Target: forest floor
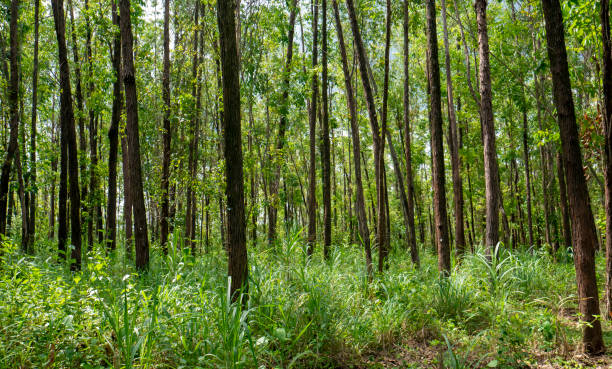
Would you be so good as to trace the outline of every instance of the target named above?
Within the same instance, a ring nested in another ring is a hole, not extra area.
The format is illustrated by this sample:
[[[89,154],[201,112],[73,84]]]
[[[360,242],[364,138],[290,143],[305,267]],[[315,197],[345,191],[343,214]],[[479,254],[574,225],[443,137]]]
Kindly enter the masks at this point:
[[[354,245],[335,246],[331,260],[326,261],[318,254],[309,261],[299,237],[286,238],[275,250],[259,245],[249,247],[249,301],[246,307],[230,303],[227,295],[226,258],[222,249],[195,258],[174,250],[165,258],[154,244],[149,272],[138,275],[122,252],[108,256],[97,250],[89,255],[81,272],[73,273],[55,259],[55,243],[39,241],[36,256],[26,256],[19,252],[15,242],[4,241],[0,253],[0,368],[372,368],[612,368],[612,355],[590,358],[580,355],[580,322],[576,308],[574,267],[570,255],[561,252],[555,260],[544,252],[511,252],[500,248],[490,264],[480,251],[466,256],[447,279],[438,278],[435,255],[421,248],[421,268],[415,269],[403,249],[392,252],[389,270],[368,283],[361,249]],[[607,320],[603,322],[606,345],[612,348],[612,325]],[[603,276],[604,260],[598,256],[598,275]]]

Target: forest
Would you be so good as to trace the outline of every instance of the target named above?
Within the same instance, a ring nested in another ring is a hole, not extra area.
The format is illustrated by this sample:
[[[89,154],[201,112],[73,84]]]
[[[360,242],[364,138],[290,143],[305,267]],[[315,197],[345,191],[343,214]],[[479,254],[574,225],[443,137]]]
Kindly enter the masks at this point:
[[[612,368],[612,286],[612,43],[608,0],[0,0],[0,368],[456,368]]]

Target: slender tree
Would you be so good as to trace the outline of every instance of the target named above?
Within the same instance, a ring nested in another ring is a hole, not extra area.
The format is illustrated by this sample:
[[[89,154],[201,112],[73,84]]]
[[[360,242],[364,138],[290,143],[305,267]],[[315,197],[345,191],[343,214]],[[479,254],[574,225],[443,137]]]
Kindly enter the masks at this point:
[[[19,42],[18,38],[19,0],[12,0],[10,14],[10,55],[9,59],[10,69],[10,75],[8,95],[10,120],[10,133],[9,142],[6,153],[0,176],[0,235],[6,235],[6,230],[7,202],[9,195],[10,170],[15,156],[18,149],[18,135],[19,119],[18,96],[19,92],[18,75],[19,66],[18,65],[18,46]]]
[[[30,204],[29,215],[30,219],[27,221],[28,227],[28,240],[31,244],[27,246],[30,248],[35,237],[36,225],[37,196],[36,169],[36,148],[37,126],[38,87],[39,65],[39,24],[40,0],[34,0],[34,50],[33,61],[32,84],[32,111],[30,137],[30,172],[29,179],[32,184],[30,191],[30,197],[29,206]]]
[[[323,199],[324,217],[323,221],[324,225],[324,257],[328,260],[331,243],[332,228],[331,189],[331,172],[330,149],[329,115],[328,92],[328,64],[327,7],[327,0],[322,0],[322,62],[322,85],[321,89],[322,97],[322,120],[321,124],[322,128],[322,161]]]
[[[403,5],[403,65],[404,78],[403,83],[403,114],[404,144],[406,172],[406,184],[407,212],[409,229],[408,238],[408,244],[411,251],[411,257],[414,264],[418,267],[420,263],[416,241],[416,236],[414,216],[414,184],[412,172],[411,128],[410,125],[410,80],[409,29],[409,21],[408,0],[404,0]]]
[[[122,77],[125,93],[127,147],[128,151],[130,177],[128,190],[132,197],[136,260],[135,258],[136,267],[142,270],[148,268],[149,260],[149,246],[145,205],[144,200],[140,154],[138,118],[138,105],[133,50],[133,39],[130,12],[130,0],[120,0],[120,24],[123,64]]]
[[[108,166],[109,170],[108,183],[108,199],[107,208],[106,231],[107,248],[115,251],[117,234],[116,227],[117,185],[117,166],[119,127],[121,116],[122,103],[121,86],[121,41],[119,29],[119,16],[117,12],[117,4],[116,0],[112,0],[111,5],[112,13],[111,13],[113,25],[117,28],[113,38],[112,57],[112,64],[115,77],[113,84],[113,101],[111,119],[111,124],[108,131],[109,145],[109,153]]]
[[[347,101],[350,117],[351,131],[351,135],[353,146],[353,164],[355,175],[356,199],[355,206],[357,215],[358,227],[360,239],[364,247],[366,262],[366,267],[369,278],[371,279],[373,270],[370,242],[370,237],[365,208],[365,204],[361,172],[361,162],[360,158],[361,148],[357,110],[357,104],[352,84],[341,21],[340,18],[337,0],[332,0],[332,3],[342,63],[343,72],[346,90]]]
[[[66,218],[66,171],[69,171],[71,227],[71,240],[73,247],[71,251],[71,270],[78,270],[81,266],[81,232],[79,178],[78,158],[74,122],[74,115],[72,105],[72,97],[70,79],[70,72],[67,57],[65,34],[65,24],[63,4],[63,0],[53,0],[52,4],[58,48],[58,57],[60,77],[60,86],[61,90],[60,97],[61,104],[60,117],[63,143],[61,144],[64,151],[62,155],[62,162],[64,190],[60,189],[60,216]],[[58,235],[60,246],[60,251],[64,251],[61,238],[60,231]],[[66,232],[66,219],[64,219],[64,235]],[[64,201],[62,206],[62,192],[64,193]],[[62,221],[60,217],[60,230]],[[64,206],[63,215],[61,210]],[[59,185],[62,187],[62,180]]]
[[[453,89],[451,73],[451,64],[449,48],[447,24],[446,4],[446,0],[441,0],[441,11],[443,26],[445,57],[446,85],[447,89],[447,106],[449,126],[449,139],[448,139],[451,156],[453,191],[453,197],[455,220],[455,243],[457,256],[460,256],[464,253],[466,244],[465,237],[463,207],[464,209],[463,188],[461,173],[461,159],[459,153],[459,138],[457,118],[454,105]]]
[[[378,117],[374,101],[374,95],[371,82],[369,77],[368,68],[369,63],[367,59],[365,47],[358,24],[353,0],[346,0],[347,6],[359,67],[370,123],[374,145],[373,149],[374,153],[375,169],[377,199],[376,218],[376,240],[379,250],[386,244],[387,231],[386,226],[385,202],[384,198],[383,167],[384,161],[382,155],[381,147],[384,141],[378,122]],[[382,269],[384,261],[379,261],[379,270]]]
[[[606,272],[605,295],[606,307],[607,312],[606,317],[611,318],[610,312],[612,311],[612,43],[610,31],[609,0],[602,0],[601,5],[600,14],[602,34],[603,63],[603,121],[605,141],[604,149],[605,199],[606,225]]]
[[[316,238],[316,122],[318,94],[318,75],[316,72],[318,61],[318,0],[314,0],[312,25],[313,27],[313,37],[312,66],[315,71],[312,77],[312,89],[310,105],[309,120],[309,142],[310,156],[309,173],[308,196],[308,237],[307,241],[308,245],[308,255],[313,255]]]
[[[476,0],[474,5],[477,19],[480,63],[479,68],[480,94],[480,109],[482,133],[484,148],[485,187],[486,221],[485,246],[490,257],[491,250],[496,246],[499,241],[499,214],[501,203],[500,195],[501,193],[500,186],[495,134],[494,120],[492,102],[491,82],[489,58],[489,48],[486,13],[487,0]]]
[[[441,101],[440,75],[438,53],[438,44],[436,26],[435,0],[427,0],[426,5],[427,29],[427,56],[430,93],[429,110],[432,159],[432,177],[434,197],[433,201],[435,224],[435,234],[438,256],[438,270],[442,273],[450,273],[451,264],[450,259],[450,247],[448,237],[448,226],[445,189],[445,179]]]
[[[164,105],[163,126],[163,131],[162,135],[163,147],[162,178],[161,180],[162,190],[160,228],[160,240],[164,254],[167,254],[168,250],[167,243],[168,239],[169,203],[169,187],[171,156],[171,140],[172,134],[170,122],[171,105],[170,98],[170,33],[169,35],[170,0],[164,0],[164,39],[162,87],[162,97]]]
[[[568,191],[573,234],[574,255],[580,312],[584,321],[582,341],[586,352],[593,354],[603,353],[605,349],[602,336],[601,322],[598,317],[600,313],[598,290],[595,269],[595,250],[597,243],[597,235],[593,215],[591,209],[588,189],[584,173],[570,80],[562,14],[559,0],[542,0],[542,6],[544,15],[548,55],[553,85],[553,97],[557,112],[557,118],[559,126]]]
[[[241,133],[240,85],[239,74],[240,65],[236,37],[235,0],[218,0],[217,5],[217,16],[219,32],[223,91],[223,103],[224,145],[226,180],[226,192],[228,208],[228,237],[229,249],[228,274],[231,279],[230,292],[233,300],[238,300],[240,289],[247,290],[247,278],[248,274],[244,204],[243,173],[243,163]]]

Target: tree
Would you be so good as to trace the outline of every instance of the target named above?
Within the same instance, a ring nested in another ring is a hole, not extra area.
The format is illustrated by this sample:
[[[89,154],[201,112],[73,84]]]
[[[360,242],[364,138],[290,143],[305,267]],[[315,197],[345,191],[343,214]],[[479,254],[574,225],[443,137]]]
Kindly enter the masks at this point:
[[[435,0],[427,0],[426,6],[427,28],[427,52],[428,74],[430,93],[429,101],[432,162],[432,177],[434,196],[433,200],[435,224],[435,233],[438,256],[438,270],[442,273],[450,273],[451,264],[450,259],[450,247],[448,237],[448,225],[446,205],[443,142],[440,77],[438,53],[438,46],[436,26]]]
[[[240,290],[246,291],[248,274],[244,204],[243,165],[241,133],[240,87],[239,72],[240,66],[236,36],[235,12],[236,0],[218,0],[217,5],[217,17],[219,33],[223,91],[223,109],[226,192],[228,208],[228,241],[229,247],[228,274],[231,279],[230,293],[234,301],[238,299]]]
[[[321,89],[322,97],[322,155],[323,204],[324,212],[324,257],[328,260],[330,251],[332,227],[331,222],[332,211],[331,206],[331,173],[330,150],[329,115],[328,92],[328,57],[327,22],[327,0],[322,0],[322,85]]]
[[[461,173],[461,160],[459,154],[459,135],[457,123],[457,118],[454,106],[453,87],[452,83],[450,58],[447,26],[446,5],[446,0],[441,0],[441,10],[443,26],[445,57],[446,84],[447,88],[447,104],[449,127],[449,139],[448,139],[451,157],[453,190],[453,197],[455,220],[455,242],[457,255],[461,256],[464,252],[466,244],[465,238],[464,225],[463,206],[464,202],[463,197],[463,187]]]
[[[418,267],[420,263],[416,241],[416,236],[414,216],[414,185],[412,171],[411,133],[410,120],[410,68],[409,45],[409,23],[408,0],[404,0],[403,7],[403,15],[404,19],[403,24],[403,70],[404,74],[403,87],[403,114],[404,144],[406,168],[406,185],[407,213],[409,230],[407,235],[408,239],[408,244],[411,251],[411,257],[414,264]]]
[[[312,62],[312,67],[315,71],[313,74],[311,83],[312,87],[309,116],[309,140],[310,158],[309,171],[308,194],[308,240],[307,238],[308,247],[307,251],[308,255],[312,255],[314,251],[314,247],[316,240],[316,125],[318,90],[318,75],[316,71],[318,60],[318,0],[314,0],[312,25],[313,29]]]
[[[18,132],[19,120],[18,97],[19,92],[18,79],[18,32],[19,0],[11,0],[10,21],[10,76],[8,96],[10,116],[10,133],[9,142],[0,177],[0,235],[6,235],[6,227],[7,203],[9,192],[10,170],[15,156],[18,149]]]
[[[500,193],[499,171],[498,167],[492,99],[489,57],[489,46],[486,14],[487,0],[476,0],[474,5],[477,18],[480,63],[479,68],[480,92],[480,110],[483,142],[484,148],[485,188],[486,212],[486,221],[485,244],[489,257],[492,249],[496,246],[499,241],[499,212],[501,204]]]
[[[108,196],[107,211],[106,230],[107,248],[115,251],[117,238],[116,221],[117,189],[117,166],[119,126],[121,118],[122,103],[121,86],[121,38],[119,30],[119,16],[117,12],[117,4],[116,0],[111,0],[112,12],[111,14],[113,25],[117,28],[113,38],[112,59],[112,65],[115,78],[113,82],[113,98],[111,120],[111,124],[108,131],[109,145],[109,151],[108,168],[109,172],[108,181]]]
[[[370,236],[367,221],[363,188],[361,173],[361,161],[360,157],[361,151],[361,147],[358,122],[357,119],[357,104],[352,86],[343,32],[337,2],[336,0],[332,0],[332,3],[342,63],[343,74],[345,83],[348,109],[350,115],[351,135],[353,146],[353,165],[355,176],[356,198],[355,208],[357,215],[358,227],[360,239],[364,247],[368,277],[372,279],[372,259],[370,243]]]
[[[612,310],[612,210],[612,42],[610,35],[609,0],[602,0],[601,3],[600,15],[602,31],[602,39],[603,53],[602,57],[603,71],[603,121],[605,141],[604,148],[604,153],[605,195],[606,229],[606,271],[605,296],[607,315],[608,318],[612,317],[610,313]]]
[[[142,270],[148,268],[149,260],[149,246],[146,214],[143,191],[139,136],[138,115],[138,104],[133,53],[133,38],[131,26],[130,7],[130,0],[120,0],[120,24],[123,64],[122,77],[125,93],[126,123],[127,147],[128,151],[130,179],[128,190],[133,200],[132,204],[134,225],[134,240],[136,257],[135,262],[137,268]]]
[[[29,212],[29,218],[27,222],[28,226],[28,240],[30,244],[27,248],[30,248],[35,237],[36,225],[37,195],[36,170],[36,146],[37,124],[38,89],[39,63],[39,24],[40,0],[35,0],[34,8],[34,51],[33,60],[32,83],[32,115],[30,137],[30,168],[31,172],[29,178],[32,184],[29,203],[30,207]]]
[[[170,98],[170,60],[169,9],[170,0],[164,0],[164,39],[162,88],[162,92],[164,105],[163,128],[163,150],[162,177],[161,181],[162,189],[160,228],[160,240],[164,253],[167,254],[168,229],[169,213],[169,193],[171,153],[171,144],[172,132],[170,122],[171,105]]]
[[[61,106],[60,115],[62,144],[62,171],[60,185],[64,190],[60,189],[60,228],[58,235],[60,251],[65,251],[64,245],[66,230],[66,175],[68,170],[70,186],[71,240],[73,247],[71,253],[71,270],[78,270],[81,266],[81,232],[79,178],[78,157],[76,143],[76,134],[74,124],[74,115],[72,105],[72,97],[70,81],[70,73],[67,55],[65,36],[65,23],[63,5],[63,0],[53,0],[52,4],[58,48],[58,57],[60,77],[60,102]],[[63,214],[61,210],[62,204],[62,192],[64,193]],[[64,227],[64,233],[62,241],[62,216]]]
[[[379,250],[386,244],[387,231],[386,228],[387,224],[386,219],[383,177],[384,179],[383,168],[384,161],[382,147],[384,143],[384,138],[381,134],[384,130],[381,131],[378,122],[378,118],[374,101],[374,96],[368,70],[368,63],[365,48],[357,20],[354,4],[353,0],[346,0],[356,50],[356,54],[358,61],[360,74],[364,91],[374,146],[373,148],[374,154],[376,185],[377,201],[376,216],[377,230],[376,240]],[[379,272],[382,271],[383,261],[379,261]]]
[[[557,112],[557,119],[560,131],[564,164],[568,190],[574,250],[574,259],[578,292],[580,313],[584,322],[582,339],[586,352],[593,354],[603,353],[605,349],[602,336],[601,323],[598,317],[600,313],[598,291],[595,269],[595,250],[597,242],[596,230],[584,173],[570,80],[562,14],[559,0],[542,0],[542,6],[544,15],[548,55],[553,85],[553,98]]]

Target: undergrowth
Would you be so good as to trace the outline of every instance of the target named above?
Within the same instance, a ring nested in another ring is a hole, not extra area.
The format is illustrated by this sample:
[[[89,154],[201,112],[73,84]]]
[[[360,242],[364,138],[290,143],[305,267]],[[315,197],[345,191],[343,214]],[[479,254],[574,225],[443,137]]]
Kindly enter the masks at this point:
[[[575,308],[573,264],[555,263],[546,253],[510,252],[499,246],[489,261],[483,252],[465,256],[448,277],[440,278],[437,274],[435,256],[422,251],[422,268],[414,270],[407,252],[398,249],[391,254],[390,268],[369,284],[360,248],[354,245],[336,246],[328,262],[318,256],[308,259],[299,237],[294,236],[272,250],[259,245],[249,249],[249,297],[247,305],[233,304],[227,293],[226,260],[223,250],[193,258],[174,247],[166,258],[154,249],[150,271],[138,275],[122,252],[106,256],[103,251],[94,251],[88,257],[81,272],[73,273],[57,261],[51,247],[35,256],[23,256],[12,242],[5,241],[0,252],[0,368],[307,368],[367,367],[378,352],[388,352],[419,343],[439,353],[431,362],[417,362],[411,367],[520,367],[528,363],[534,350],[564,355],[579,340],[579,331],[563,321],[561,307]]]

